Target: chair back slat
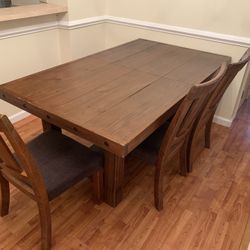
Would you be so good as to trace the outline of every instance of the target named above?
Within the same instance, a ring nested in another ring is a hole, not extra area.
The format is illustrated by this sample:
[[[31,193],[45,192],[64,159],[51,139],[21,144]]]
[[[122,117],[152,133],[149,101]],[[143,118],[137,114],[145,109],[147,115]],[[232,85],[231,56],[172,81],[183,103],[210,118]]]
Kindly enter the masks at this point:
[[[20,172],[24,171],[22,169],[16,160],[8,147],[5,142],[1,135],[0,136],[0,163],[3,162],[11,169],[15,170],[16,171]]]
[[[8,168],[5,164],[0,164],[1,168],[1,172],[7,174],[7,175],[11,175],[18,180],[24,183],[30,187],[32,187],[32,185],[28,177],[16,171],[11,169],[12,168]]]
[[[36,163],[23,141],[8,118],[8,117],[4,115],[0,115],[0,132],[4,134],[5,140],[0,134],[0,174],[10,182],[14,185],[32,198],[36,200],[36,197],[47,199],[47,192],[45,186],[44,181],[39,171]]]
[[[26,184],[26,181],[23,181],[22,178],[19,177],[22,175],[18,176],[14,174],[9,171],[1,169],[1,175],[8,181],[27,195],[34,200],[36,200],[36,196],[34,192],[34,191],[30,185]]]
[[[171,122],[163,139],[160,150],[158,160],[158,164],[162,164],[166,162],[169,158],[172,155],[182,147],[186,141],[188,136],[191,132],[193,125],[197,118],[201,114],[201,110],[205,103],[216,87],[219,82],[225,74],[228,64],[224,63],[215,77],[211,79],[206,82],[197,84],[193,86],[187,95],[182,102],[174,117]]]
[[[205,124],[211,119],[212,119],[215,113],[220,101],[222,98],[225,92],[231,83],[238,73],[250,60],[250,47],[244,54],[240,60],[239,62],[235,63],[229,64],[226,72],[224,76],[221,80],[218,85],[215,89],[214,92],[206,104],[203,110],[203,112],[200,118],[199,122],[199,126],[203,126]]]

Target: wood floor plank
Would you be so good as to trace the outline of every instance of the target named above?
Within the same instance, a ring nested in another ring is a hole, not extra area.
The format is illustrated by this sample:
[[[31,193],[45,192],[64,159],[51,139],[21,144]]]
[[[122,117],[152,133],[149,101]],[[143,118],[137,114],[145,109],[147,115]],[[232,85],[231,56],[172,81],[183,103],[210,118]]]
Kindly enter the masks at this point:
[[[249,250],[250,246],[250,219],[249,217],[247,225],[245,229],[244,235],[242,241],[241,240],[240,250],[244,250],[248,249]]]

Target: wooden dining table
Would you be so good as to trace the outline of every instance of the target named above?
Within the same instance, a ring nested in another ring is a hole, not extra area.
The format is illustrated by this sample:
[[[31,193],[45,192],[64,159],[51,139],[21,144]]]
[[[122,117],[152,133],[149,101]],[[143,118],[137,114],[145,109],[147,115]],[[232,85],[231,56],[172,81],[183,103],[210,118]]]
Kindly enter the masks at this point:
[[[54,129],[59,130],[63,129],[83,138],[102,148],[105,156],[104,167],[105,200],[109,205],[116,207],[122,199],[125,157],[176,112],[178,106],[193,84],[201,82],[207,78],[218,69],[222,62],[231,61],[229,57],[142,39],[138,39],[75,61],[64,64],[11,82],[0,85],[0,98],[42,119],[44,131]]]

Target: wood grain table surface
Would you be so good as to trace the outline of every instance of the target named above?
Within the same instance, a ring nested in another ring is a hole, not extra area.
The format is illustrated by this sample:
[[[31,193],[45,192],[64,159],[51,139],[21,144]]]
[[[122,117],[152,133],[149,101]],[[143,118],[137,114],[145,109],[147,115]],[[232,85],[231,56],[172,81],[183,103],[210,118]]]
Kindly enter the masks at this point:
[[[108,204],[115,206],[122,200],[122,187],[124,171],[124,161],[126,156],[166,120],[174,114],[180,102],[187,93],[193,84],[203,81],[219,68],[222,62],[231,60],[230,57],[175,46],[147,40],[139,39],[111,49],[25,77],[5,84],[0,85],[0,98],[16,106],[33,114],[42,119],[44,124],[52,124],[57,127],[67,130],[91,142],[104,149],[105,155],[105,196]]]

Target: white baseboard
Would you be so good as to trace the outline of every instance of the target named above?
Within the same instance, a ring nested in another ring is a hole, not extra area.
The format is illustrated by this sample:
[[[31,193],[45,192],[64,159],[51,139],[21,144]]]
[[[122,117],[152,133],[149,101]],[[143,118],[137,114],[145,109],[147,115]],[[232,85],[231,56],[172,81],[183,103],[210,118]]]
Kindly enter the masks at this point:
[[[31,114],[25,111],[21,111],[11,116],[9,116],[10,121],[13,123],[15,123],[29,116]]]
[[[213,122],[226,127],[231,127],[233,120],[232,118],[232,120],[224,118],[220,116],[214,116]]]

